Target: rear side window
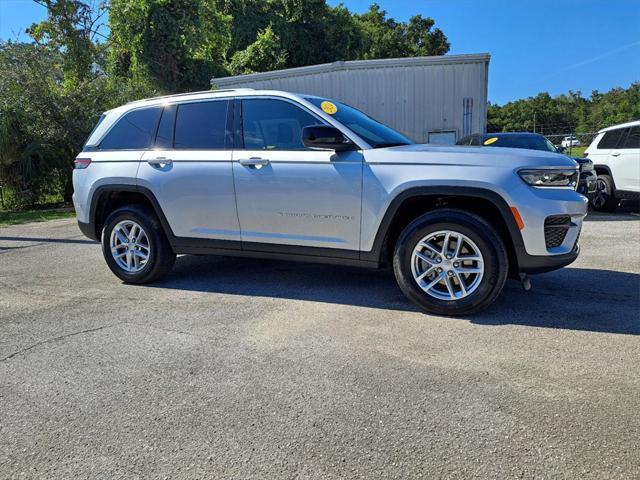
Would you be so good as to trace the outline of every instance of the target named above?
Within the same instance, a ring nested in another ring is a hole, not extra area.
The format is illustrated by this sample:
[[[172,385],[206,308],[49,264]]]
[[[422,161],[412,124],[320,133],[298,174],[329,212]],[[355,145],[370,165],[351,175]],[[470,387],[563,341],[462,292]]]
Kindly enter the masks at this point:
[[[623,149],[636,149],[640,148],[640,126],[634,126],[636,127],[631,127],[624,143],[620,148]]]
[[[312,125],[323,124],[323,122],[301,108],[288,102],[271,99],[251,99],[242,101],[242,116],[244,148],[252,150],[297,150],[306,149],[302,141],[302,131],[303,127]]]
[[[129,150],[146,149],[150,147],[154,138],[162,110],[162,106],[139,109],[130,112],[125,115],[110,129],[100,144],[99,148],[103,150]]]
[[[229,100],[179,104],[177,111],[175,129],[175,140],[174,144],[176,149],[225,149],[227,114]]]
[[[616,130],[607,131],[599,142],[597,148],[600,149],[612,149],[617,148],[620,141],[623,137],[627,130],[625,129],[618,129]]]

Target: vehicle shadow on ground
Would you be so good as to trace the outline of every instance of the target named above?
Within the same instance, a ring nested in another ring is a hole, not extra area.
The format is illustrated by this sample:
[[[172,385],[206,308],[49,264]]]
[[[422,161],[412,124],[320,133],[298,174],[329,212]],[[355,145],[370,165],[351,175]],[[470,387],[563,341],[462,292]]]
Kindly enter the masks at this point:
[[[640,204],[635,202],[624,202],[615,210],[617,211],[611,213],[597,212],[590,209],[587,216],[585,217],[585,221],[640,221]]]
[[[358,306],[400,311],[418,312],[417,308],[402,295],[390,270],[369,270],[350,267],[225,257],[180,256],[173,271],[166,279],[149,287],[238,295],[271,297]],[[504,325],[513,324],[529,326],[627,334],[640,334],[640,275],[614,271],[579,268],[566,268],[558,271],[532,277],[533,291],[525,292],[517,281],[508,281],[504,291],[496,303],[487,310],[466,320],[479,325]]]

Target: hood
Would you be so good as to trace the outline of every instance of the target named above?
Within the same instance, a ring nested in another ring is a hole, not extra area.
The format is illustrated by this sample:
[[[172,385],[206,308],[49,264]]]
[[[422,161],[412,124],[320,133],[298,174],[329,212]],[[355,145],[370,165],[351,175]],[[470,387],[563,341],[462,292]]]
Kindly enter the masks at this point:
[[[535,150],[512,148],[494,148],[467,146],[423,144],[412,144],[399,146],[366,150],[365,157],[368,161],[383,163],[412,163],[485,166],[502,166],[506,168],[523,167],[540,167],[577,168],[577,162],[562,154]]]

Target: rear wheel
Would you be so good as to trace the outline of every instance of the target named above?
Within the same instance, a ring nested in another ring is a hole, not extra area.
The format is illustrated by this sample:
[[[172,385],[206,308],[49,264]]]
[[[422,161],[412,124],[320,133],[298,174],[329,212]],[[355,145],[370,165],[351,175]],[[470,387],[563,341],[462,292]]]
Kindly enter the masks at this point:
[[[612,177],[609,175],[598,175],[596,182],[596,191],[590,201],[592,208],[597,211],[606,212],[611,212],[615,211],[619,204],[619,200],[615,196],[615,189]]]
[[[394,272],[399,285],[405,295],[425,311],[443,315],[470,315],[487,307],[495,300],[502,290],[508,274],[508,258],[505,246],[497,232],[482,218],[462,210],[444,209],[428,213],[418,218],[406,227],[397,241],[394,253]]]
[[[139,205],[133,205],[117,209],[106,220],[101,239],[104,258],[112,272],[122,280],[127,283],[141,284],[155,281],[166,275],[172,268],[176,258],[153,211],[147,207]]]

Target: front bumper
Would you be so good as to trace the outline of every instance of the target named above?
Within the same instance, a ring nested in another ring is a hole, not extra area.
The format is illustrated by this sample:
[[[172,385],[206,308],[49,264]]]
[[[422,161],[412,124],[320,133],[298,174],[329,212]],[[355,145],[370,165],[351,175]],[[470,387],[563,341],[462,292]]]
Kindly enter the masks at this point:
[[[596,191],[596,187],[597,175],[595,171],[584,171],[580,173],[580,177],[577,190],[579,193],[590,198],[592,198]]]
[[[539,256],[535,255],[531,255],[524,253],[518,255],[518,271],[522,273],[535,274],[544,273],[562,268],[574,262],[577,258],[579,254],[579,247],[577,244],[570,253],[555,255],[543,255]]]

